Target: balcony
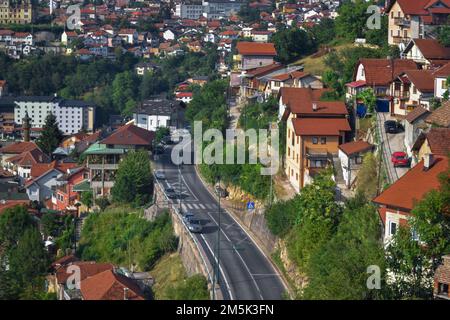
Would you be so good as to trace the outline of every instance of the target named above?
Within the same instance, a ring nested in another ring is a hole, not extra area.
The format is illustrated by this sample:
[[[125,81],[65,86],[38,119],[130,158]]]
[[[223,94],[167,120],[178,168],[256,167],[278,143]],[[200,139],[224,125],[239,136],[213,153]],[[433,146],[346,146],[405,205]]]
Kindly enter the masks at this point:
[[[399,36],[393,36],[392,39],[393,37],[393,42],[394,44],[407,43],[410,39],[410,38]]]
[[[409,28],[411,24],[411,21],[402,17],[396,17],[398,18],[394,18],[394,25],[404,28]]]
[[[321,148],[306,148],[306,154],[307,158],[314,159],[328,159],[329,157],[329,153],[327,149]]]
[[[89,163],[88,166],[89,169],[96,170],[103,170],[101,169],[110,170],[117,170],[119,165],[117,164],[93,164]]]
[[[402,100],[408,100],[410,96],[409,91],[397,91],[397,89],[394,93],[394,98],[396,98]]]

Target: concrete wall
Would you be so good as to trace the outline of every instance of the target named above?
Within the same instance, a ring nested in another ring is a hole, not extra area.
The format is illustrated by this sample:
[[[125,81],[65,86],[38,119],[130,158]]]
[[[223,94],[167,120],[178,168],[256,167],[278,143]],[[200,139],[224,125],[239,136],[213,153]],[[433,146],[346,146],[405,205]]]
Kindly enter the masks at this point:
[[[188,276],[192,276],[196,274],[201,274],[206,277],[211,295],[212,292],[213,266],[207,258],[207,256],[202,247],[195,238],[188,230],[177,211],[176,207],[168,202],[164,194],[160,185],[156,182],[154,196],[155,204],[144,211],[145,218],[151,221],[159,215],[169,209],[175,235],[179,238],[178,247],[178,251]],[[216,299],[221,300],[223,299],[218,285],[216,288]]]

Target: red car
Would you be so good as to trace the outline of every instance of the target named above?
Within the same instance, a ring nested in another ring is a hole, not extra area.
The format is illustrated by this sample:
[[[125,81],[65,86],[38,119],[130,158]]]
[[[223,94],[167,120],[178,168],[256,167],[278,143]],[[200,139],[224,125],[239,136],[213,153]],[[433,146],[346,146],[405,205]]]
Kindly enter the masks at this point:
[[[401,167],[399,166],[405,167],[409,167],[410,165],[410,160],[408,156],[405,152],[394,152],[391,157],[391,160],[395,168],[396,167]]]

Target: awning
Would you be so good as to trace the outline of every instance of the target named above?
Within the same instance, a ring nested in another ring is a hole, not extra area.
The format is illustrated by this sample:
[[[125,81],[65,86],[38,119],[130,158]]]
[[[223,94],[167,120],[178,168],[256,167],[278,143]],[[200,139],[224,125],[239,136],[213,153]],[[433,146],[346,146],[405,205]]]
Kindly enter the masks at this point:
[[[74,185],[73,190],[74,191],[76,192],[91,191],[90,182],[88,180],[84,180],[78,184]]]

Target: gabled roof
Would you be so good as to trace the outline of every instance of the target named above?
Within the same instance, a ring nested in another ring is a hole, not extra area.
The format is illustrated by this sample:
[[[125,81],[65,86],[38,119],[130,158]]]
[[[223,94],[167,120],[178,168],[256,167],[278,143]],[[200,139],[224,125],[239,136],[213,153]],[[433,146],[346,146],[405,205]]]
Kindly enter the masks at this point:
[[[323,93],[329,91],[329,89],[294,88],[286,87],[282,87],[279,94],[282,98],[284,104],[286,104],[290,111],[295,114],[314,115],[347,115],[348,112],[344,102],[338,101],[319,101]],[[313,104],[315,104],[317,108],[313,111]]]
[[[236,48],[238,53],[242,55],[250,55],[271,56],[276,56],[277,54],[275,47],[273,43],[266,43],[246,42],[242,42],[242,41],[237,43]]]
[[[257,77],[265,75],[277,70],[284,68],[284,66],[277,62],[273,62],[275,63],[264,66],[250,69],[246,70],[245,76],[248,77]]]
[[[37,145],[33,142],[16,142],[3,147],[0,149],[0,153],[7,154],[19,154],[23,152],[29,151],[35,148],[37,148]]]
[[[359,63],[363,65],[365,73],[365,78],[367,86],[378,85],[389,85],[394,79],[407,70],[413,70],[418,69],[417,65],[414,61],[405,59],[360,59]],[[356,67],[355,73],[357,69]]]
[[[450,128],[431,128],[429,132],[426,133],[426,138],[428,142],[429,146],[431,150],[434,154],[443,155],[447,155],[450,151]]]
[[[429,191],[437,189],[440,187],[439,174],[447,170],[448,170],[448,158],[441,156],[435,156],[434,164],[428,170],[424,170],[424,164],[423,160],[411,169],[403,176],[380,194],[372,201],[375,203],[401,209],[412,210],[416,202],[421,200]]]
[[[430,93],[434,92],[434,78],[432,75],[432,71],[428,70],[408,70],[404,72],[404,73],[407,77],[421,93]]]
[[[298,136],[339,136],[342,132],[351,131],[351,129],[347,119],[343,118],[293,118],[292,121],[294,128],[295,134]]]
[[[7,159],[8,162],[14,163],[18,165],[19,166],[31,166],[38,163],[48,163],[50,160],[48,156],[46,155],[36,146],[37,147],[29,151],[27,151],[15,156]]]
[[[81,293],[84,300],[144,300],[145,298],[143,293],[137,284],[132,280],[122,275],[117,273],[110,269],[109,269],[87,278],[81,281],[80,286]]]
[[[427,60],[450,60],[450,47],[445,47],[439,43],[439,41],[435,39],[412,39],[411,41],[415,44],[422,54]],[[405,50],[412,45],[410,43]]]
[[[354,141],[342,144],[337,147],[348,156],[350,156],[354,154],[363,152],[368,151],[374,148],[374,146],[366,141],[361,140],[355,141]]]
[[[436,77],[441,77],[448,78],[446,77],[450,76],[450,60],[448,63],[437,69],[433,72],[433,76]]]
[[[405,119],[407,121],[412,124],[414,122],[418,119],[427,114],[429,114],[429,111],[423,107],[421,106],[417,106],[410,112],[408,114]]]
[[[397,2],[402,10],[404,14],[411,15],[428,15],[429,13],[428,9],[436,3],[440,2],[444,4],[448,7],[450,7],[450,0],[392,0],[387,8],[386,12],[390,12],[393,5]],[[446,12],[450,12],[450,9],[449,11]]]
[[[151,146],[153,139],[155,135],[155,132],[146,130],[137,126],[133,124],[129,124],[119,128],[115,131],[109,136],[101,141],[100,144],[113,145],[132,145],[147,146]]]
[[[77,261],[66,265],[65,264],[64,268],[57,270],[56,275],[57,282],[61,284],[65,283],[71,274],[72,273],[67,273],[67,267],[73,265],[80,267],[80,279],[81,281],[96,274],[100,273],[107,270],[112,270],[114,266],[110,263],[98,263],[91,261]]]

